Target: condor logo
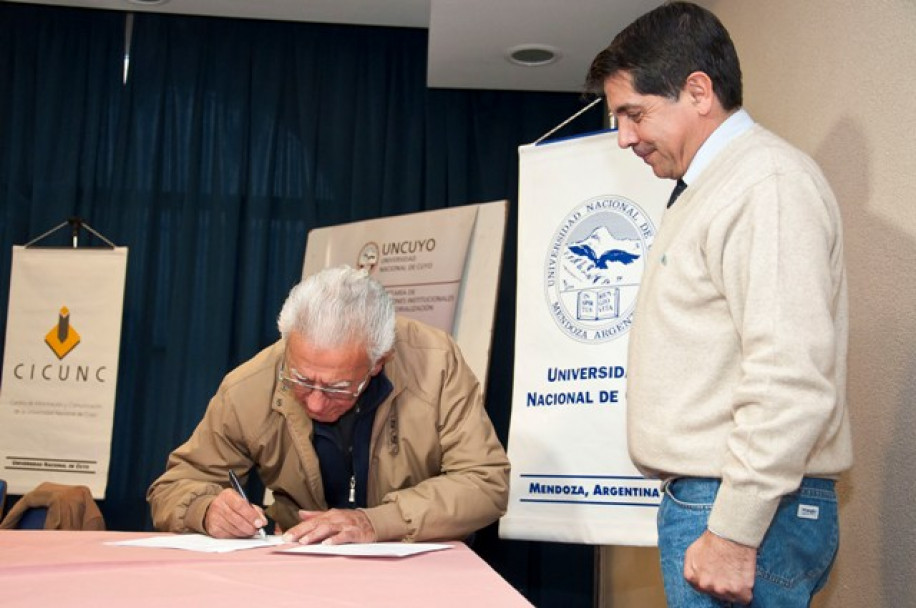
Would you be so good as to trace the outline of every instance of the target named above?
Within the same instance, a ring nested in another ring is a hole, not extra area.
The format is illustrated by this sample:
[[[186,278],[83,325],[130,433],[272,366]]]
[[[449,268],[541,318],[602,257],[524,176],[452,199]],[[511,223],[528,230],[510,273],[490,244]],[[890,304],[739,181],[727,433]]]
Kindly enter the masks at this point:
[[[74,349],[80,343],[80,336],[78,332],[70,326],[70,314],[68,308],[65,306],[60,309],[58,324],[48,332],[45,337],[45,341],[59,359],[62,359]]]
[[[548,310],[560,329],[569,337],[581,342],[597,344],[616,339],[626,334],[632,324],[637,290],[645,264],[645,257],[657,231],[651,220],[635,202],[618,195],[605,195],[588,199],[575,208],[562,222],[550,243],[543,273]]]

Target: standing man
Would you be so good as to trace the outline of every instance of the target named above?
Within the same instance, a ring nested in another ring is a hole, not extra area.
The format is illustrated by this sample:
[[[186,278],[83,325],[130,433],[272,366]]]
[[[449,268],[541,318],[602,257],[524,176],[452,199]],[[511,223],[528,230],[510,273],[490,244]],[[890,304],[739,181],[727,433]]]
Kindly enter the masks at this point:
[[[246,475],[254,467],[275,498],[267,511],[291,542],[332,544],[403,540],[461,539],[496,520],[507,508],[509,462],[483,406],[480,385],[448,334],[418,322],[395,317],[393,303],[382,285],[362,271],[341,266],[314,274],[292,289],[277,319],[282,339],[226,375],[202,420],[187,442],[171,453],[166,471],[147,491],[154,523],[159,530],[205,533],[218,538],[249,537],[267,523],[265,514],[230,487],[230,470]]]
[[[650,165],[657,177],[679,180],[648,258],[630,336],[628,380],[628,438],[632,459],[645,474],[663,479],[665,492],[658,516],[659,545],[666,595],[672,607],[722,606],[722,602],[784,608],[809,606],[810,597],[824,585],[837,550],[838,524],[834,480],[852,464],[851,444],[845,398],[847,331],[847,300],[840,211],[823,174],[809,157],[755,123],[743,108],[740,63],[728,33],[712,13],[689,2],[671,2],[645,14],[625,29],[593,60],[588,77],[588,88],[604,95],[618,123],[618,141]]]

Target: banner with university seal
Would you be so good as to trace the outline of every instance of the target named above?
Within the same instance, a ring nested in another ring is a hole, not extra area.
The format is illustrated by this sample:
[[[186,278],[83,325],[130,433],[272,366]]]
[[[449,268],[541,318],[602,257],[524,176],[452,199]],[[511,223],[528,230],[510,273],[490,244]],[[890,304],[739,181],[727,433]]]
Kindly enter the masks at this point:
[[[8,481],[10,494],[25,494],[43,481],[88,486],[94,498],[104,499],[107,484],[117,376],[128,248],[98,249],[27,248],[13,247],[6,337],[0,398],[0,476]]]
[[[509,509],[499,524],[500,537],[589,544],[654,545],[657,539],[655,519],[661,496],[658,481],[642,478],[630,460],[627,452],[625,387],[627,343],[640,278],[671,187],[630,151],[618,148],[616,132],[605,132],[579,138],[520,148],[517,308],[514,379],[508,452],[512,467]]]

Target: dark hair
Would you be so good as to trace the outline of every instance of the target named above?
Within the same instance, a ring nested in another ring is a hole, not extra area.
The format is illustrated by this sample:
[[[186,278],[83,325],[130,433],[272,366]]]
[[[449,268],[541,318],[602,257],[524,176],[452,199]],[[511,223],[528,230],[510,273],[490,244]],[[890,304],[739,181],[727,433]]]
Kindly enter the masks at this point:
[[[670,2],[642,15],[617,35],[609,46],[595,57],[587,74],[586,87],[588,92],[603,95],[604,80],[622,71],[631,74],[634,90],[643,95],[657,95],[676,100],[689,74],[700,70],[710,76],[714,92],[725,110],[734,110],[743,104],[740,63],[733,43],[727,31],[715,15],[703,8],[688,2]]]

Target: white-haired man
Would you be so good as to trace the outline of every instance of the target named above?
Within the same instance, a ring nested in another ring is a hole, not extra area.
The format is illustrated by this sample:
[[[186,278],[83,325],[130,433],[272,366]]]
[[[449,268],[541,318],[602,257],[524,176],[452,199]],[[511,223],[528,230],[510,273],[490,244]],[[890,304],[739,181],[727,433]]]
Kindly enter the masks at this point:
[[[312,275],[292,289],[277,319],[282,339],[226,375],[191,438],[171,453],[165,473],[147,491],[154,523],[158,530],[205,533],[220,538],[249,537],[273,518],[287,541],[340,543],[402,540],[461,539],[494,521],[506,511],[509,463],[483,406],[480,385],[451,338],[444,332],[396,315],[385,288],[362,271],[340,266]],[[255,468],[275,499],[265,513],[228,486],[230,470],[246,473]]]

